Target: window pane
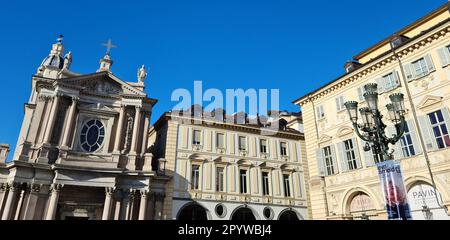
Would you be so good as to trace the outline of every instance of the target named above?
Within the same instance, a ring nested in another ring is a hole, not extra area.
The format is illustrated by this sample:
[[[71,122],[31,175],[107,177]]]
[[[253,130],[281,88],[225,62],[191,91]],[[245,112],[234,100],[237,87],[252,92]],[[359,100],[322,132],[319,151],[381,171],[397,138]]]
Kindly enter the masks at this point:
[[[441,110],[440,110],[436,112],[437,118],[439,122],[444,122],[443,116]]]
[[[431,124],[436,124],[437,123],[435,113],[430,113],[429,115],[428,113],[430,120]]]

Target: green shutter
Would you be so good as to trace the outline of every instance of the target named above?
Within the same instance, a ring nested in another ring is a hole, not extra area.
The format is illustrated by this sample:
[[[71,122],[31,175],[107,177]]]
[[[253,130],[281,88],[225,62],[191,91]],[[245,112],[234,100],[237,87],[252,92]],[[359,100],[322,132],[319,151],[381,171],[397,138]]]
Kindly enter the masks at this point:
[[[319,176],[321,176],[325,175],[324,167],[324,163],[323,150],[321,149],[317,149],[316,152],[316,157],[317,161],[318,171]]]
[[[372,152],[372,150],[368,151],[364,151],[364,149],[363,149],[366,144],[366,142],[361,139],[360,140],[360,147],[364,154],[364,159],[366,167],[374,166],[375,165],[374,158]]]
[[[432,151],[438,148],[437,145],[434,135],[434,134],[432,131],[430,121],[428,115],[424,115],[418,117],[420,128],[424,142],[425,142],[426,150],[428,151]]]
[[[433,63],[432,58],[430,54],[428,54],[424,56],[424,58],[426,62],[428,69],[429,72],[431,72],[435,70],[434,64]]]
[[[444,67],[450,64],[450,53],[447,47],[437,49],[438,53],[442,67]]]
[[[394,87],[393,87],[394,89],[400,86],[401,86],[401,85],[399,77],[398,71],[394,70],[392,73],[393,74],[394,82]]]
[[[393,145],[391,145],[391,147],[394,151],[394,159],[397,160],[402,159],[404,156],[402,150],[401,140],[399,140]],[[394,134],[397,134],[397,132],[394,125],[391,125],[386,128],[387,135],[391,138]]]
[[[384,92],[385,90],[385,86],[384,79],[382,78],[377,78],[376,80],[375,78],[375,83],[376,81],[378,89],[378,93],[380,93],[380,94]]]
[[[411,81],[415,79],[415,71],[414,71],[411,63],[406,63],[408,64],[404,64],[404,66],[403,66],[407,80],[407,81]]]
[[[408,127],[412,141],[414,149],[416,155],[420,154],[422,149],[419,141],[418,140],[417,132],[414,124],[414,121],[411,119],[407,121],[407,123]]]
[[[361,168],[362,167],[360,154],[358,146],[357,140],[356,138],[352,138],[351,140],[353,145],[353,147],[355,154],[357,169]]]
[[[341,172],[345,172],[348,171],[348,167],[344,144],[343,142],[339,142],[341,143],[337,143],[338,152],[340,157],[340,160]]]
[[[338,167],[336,154],[335,147],[336,146],[332,145],[330,146],[332,155],[333,166],[334,172],[336,174],[340,173],[339,172],[339,171]]]
[[[445,107],[441,109],[443,115],[447,130],[449,131],[450,125],[450,113],[448,108],[446,107]]]

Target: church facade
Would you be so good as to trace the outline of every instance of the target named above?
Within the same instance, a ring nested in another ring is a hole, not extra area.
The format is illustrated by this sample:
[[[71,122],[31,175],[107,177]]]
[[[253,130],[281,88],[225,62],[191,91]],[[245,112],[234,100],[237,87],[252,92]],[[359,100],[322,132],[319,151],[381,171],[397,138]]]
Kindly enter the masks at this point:
[[[141,219],[161,219],[166,183],[169,178],[151,167],[158,162],[147,149],[149,122],[152,110],[157,101],[149,97],[144,91],[147,73],[144,66],[138,70],[138,78],[136,82],[128,82],[120,79],[111,72],[112,62],[109,49],[114,46],[109,41],[107,54],[100,60],[100,67],[96,72],[89,74],[80,74],[70,71],[72,56],[71,52],[64,55],[64,46],[60,37],[31,79],[32,91],[29,100],[25,105],[24,119],[12,161],[7,164],[2,157],[0,165],[0,215],[2,220],[41,219],[120,219],[124,220]]]

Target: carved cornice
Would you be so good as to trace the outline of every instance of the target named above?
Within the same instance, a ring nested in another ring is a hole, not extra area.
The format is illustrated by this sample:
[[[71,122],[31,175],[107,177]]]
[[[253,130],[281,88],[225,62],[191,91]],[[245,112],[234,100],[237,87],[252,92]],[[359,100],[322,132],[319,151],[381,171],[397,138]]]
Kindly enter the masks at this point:
[[[423,36],[419,36],[416,40],[408,43],[396,50],[396,57],[390,50],[382,54],[377,58],[371,61],[370,61],[353,72],[345,75],[331,82],[329,86],[326,85],[316,91],[306,95],[293,102],[299,105],[303,105],[311,101],[315,101],[340,89],[345,87],[350,84],[363,78],[389,64],[397,61],[397,57],[400,59],[405,57],[429,45],[435,41],[446,36],[450,31],[450,26],[445,26],[445,27],[433,33],[427,33]]]

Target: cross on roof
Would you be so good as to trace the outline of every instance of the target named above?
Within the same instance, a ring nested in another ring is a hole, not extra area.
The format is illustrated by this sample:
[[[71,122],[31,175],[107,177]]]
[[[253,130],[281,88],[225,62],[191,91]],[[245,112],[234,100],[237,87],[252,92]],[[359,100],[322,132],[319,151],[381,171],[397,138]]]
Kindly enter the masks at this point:
[[[57,39],[57,42],[61,44],[64,36],[61,34],[60,34]]]
[[[110,55],[110,50],[113,48],[117,48],[117,46],[112,44],[112,42],[110,38],[107,43],[103,43],[102,45],[106,47],[107,51],[106,50],[106,55]]]

